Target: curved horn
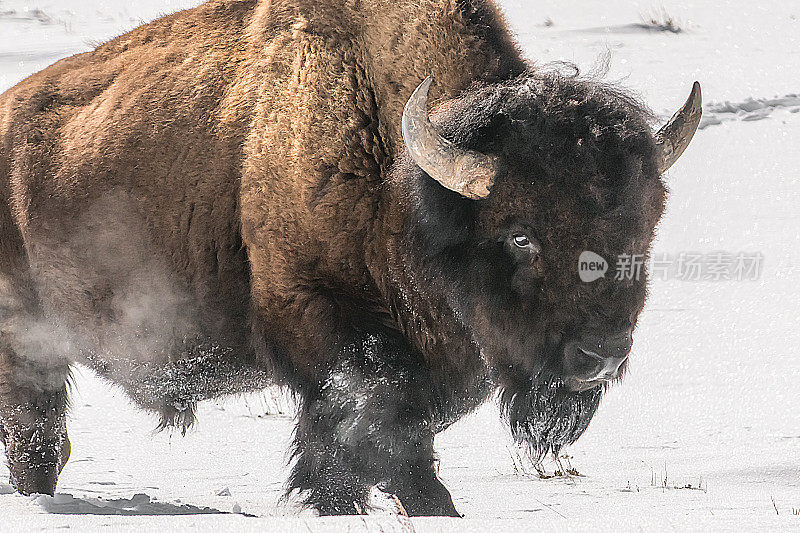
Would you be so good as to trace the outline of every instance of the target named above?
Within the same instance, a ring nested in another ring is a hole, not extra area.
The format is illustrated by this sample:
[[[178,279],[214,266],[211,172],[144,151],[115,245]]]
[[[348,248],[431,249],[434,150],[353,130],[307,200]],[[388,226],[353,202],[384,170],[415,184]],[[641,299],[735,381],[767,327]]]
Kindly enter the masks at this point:
[[[402,133],[407,148],[412,158],[417,165],[441,185],[470,199],[481,199],[487,197],[494,182],[496,171],[496,164],[493,158],[481,153],[460,148],[440,134],[437,127],[429,121],[427,109],[427,100],[432,78],[428,77],[416,89],[406,104],[402,118]]]
[[[701,89],[699,83],[695,81],[688,99],[684,105],[655,135],[656,143],[661,149],[663,155],[659,167],[659,172],[663,173],[674,164],[688,146],[699,125],[702,114],[702,106]]]

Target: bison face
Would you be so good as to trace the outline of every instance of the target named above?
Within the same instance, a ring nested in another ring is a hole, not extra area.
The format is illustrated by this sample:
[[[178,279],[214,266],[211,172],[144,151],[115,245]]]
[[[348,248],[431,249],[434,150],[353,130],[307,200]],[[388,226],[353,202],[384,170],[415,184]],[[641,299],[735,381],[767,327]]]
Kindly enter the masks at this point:
[[[620,376],[632,344],[632,332],[646,297],[646,274],[643,263],[664,205],[665,190],[653,168],[653,142],[645,129],[637,147],[611,148],[598,140],[574,139],[563,153],[541,147],[525,156],[521,152],[502,159],[506,166],[494,185],[493,194],[474,208],[474,221],[471,244],[473,253],[461,260],[469,268],[474,289],[463,292],[463,309],[478,342],[495,367],[511,367],[525,375],[540,375],[564,381],[573,390],[588,389]],[[587,251],[602,257],[609,265],[610,272],[595,281],[583,281],[579,273],[579,258]],[[639,270],[614,272],[618,258],[632,258]],[[521,139],[516,134],[506,139]]]
[[[696,88],[686,107],[658,134],[651,133],[650,115],[641,105],[612,88],[593,82],[550,75],[528,77],[476,89],[442,107],[433,124],[420,115],[419,93],[411,99],[404,115],[404,133],[412,162],[406,162],[403,179],[414,184],[411,196],[415,199],[414,240],[421,251],[424,275],[445,281],[448,302],[480,348],[482,355],[501,376],[561,384],[572,391],[589,390],[622,375],[632,343],[632,333],[646,298],[645,260],[666,198],[660,174],[684,150],[699,119],[699,92]],[[581,281],[578,260],[585,251],[600,255],[610,266],[606,276],[593,281]],[[617,264],[633,267],[615,272]]]

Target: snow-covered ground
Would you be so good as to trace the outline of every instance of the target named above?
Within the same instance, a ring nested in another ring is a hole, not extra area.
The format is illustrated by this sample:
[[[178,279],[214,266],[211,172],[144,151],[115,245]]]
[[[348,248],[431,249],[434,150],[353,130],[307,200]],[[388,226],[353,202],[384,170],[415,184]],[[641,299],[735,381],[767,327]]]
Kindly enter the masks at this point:
[[[667,116],[682,104],[695,78],[703,84],[706,118],[691,147],[667,177],[672,196],[655,245],[655,254],[761,252],[763,271],[758,281],[705,281],[653,280],[648,307],[640,322],[628,378],[609,392],[589,430],[568,452],[581,477],[540,479],[515,459],[514,448],[494,406],[489,404],[437,437],[442,475],[465,519],[401,519],[388,516],[322,519],[281,500],[292,424],[291,414],[265,415],[277,411],[270,395],[208,403],[200,409],[198,426],[186,436],[152,433],[156,420],[132,407],[124,397],[84,370],[78,370],[70,430],[74,453],[62,476],[57,497],[22,497],[0,482],[0,530],[72,528],[245,530],[352,531],[529,530],[795,529],[800,526],[800,253],[800,2],[727,1],[589,2],[577,0],[503,0],[503,6],[527,54],[541,63],[567,59],[590,71],[605,55],[611,59],[609,77],[636,91],[659,113]],[[121,2],[117,0],[0,0],[0,91],[55,61],[164,13],[193,5],[191,0]],[[676,33],[641,27],[642,18],[663,8],[683,31]],[[0,480],[8,475],[0,465]]]

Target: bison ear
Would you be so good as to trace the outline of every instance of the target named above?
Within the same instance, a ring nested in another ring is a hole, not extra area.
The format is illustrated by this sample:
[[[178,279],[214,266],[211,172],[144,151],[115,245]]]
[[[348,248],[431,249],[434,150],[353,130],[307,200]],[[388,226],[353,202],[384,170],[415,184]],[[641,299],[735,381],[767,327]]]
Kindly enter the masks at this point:
[[[496,175],[496,163],[494,158],[478,152],[462,149],[441,135],[438,129],[428,118],[427,105],[428,92],[433,79],[429,76],[416,89],[406,104],[402,118],[402,132],[406,147],[415,163],[431,177],[446,188],[470,199],[481,199],[488,196]]]
[[[658,169],[660,174],[666,172],[677,160],[688,146],[699,125],[702,114],[702,101],[700,84],[695,81],[690,95],[685,104],[655,135],[656,143],[661,151],[661,158]]]

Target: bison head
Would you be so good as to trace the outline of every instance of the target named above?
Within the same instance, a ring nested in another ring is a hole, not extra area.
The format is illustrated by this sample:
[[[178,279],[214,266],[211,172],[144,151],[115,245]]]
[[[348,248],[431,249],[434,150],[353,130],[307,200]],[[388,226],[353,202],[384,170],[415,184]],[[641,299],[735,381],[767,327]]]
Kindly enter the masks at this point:
[[[700,92],[696,83],[687,104],[656,134],[651,129],[652,115],[639,103],[614,88],[598,82],[554,74],[526,76],[498,84],[479,86],[437,108],[432,122],[427,117],[426,102],[430,80],[425,80],[408,102],[403,119],[403,132],[409,154],[401,174],[414,205],[413,239],[423,258],[422,277],[444,280],[448,303],[502,382],[547,387],[562,397],[589,398],[595,406],[602,385],[623,375],[632,342],[632,334],[646,297],[646,273],[643,264],[664,208],[666,191],[660,176],[686,148],[700,119]],[[608,261],[611,272],[593,282],[581,281],[578,265],[582,253],[591,251]],[[628,258],[633,268],[617,276],[613,274],[619,258]]]

